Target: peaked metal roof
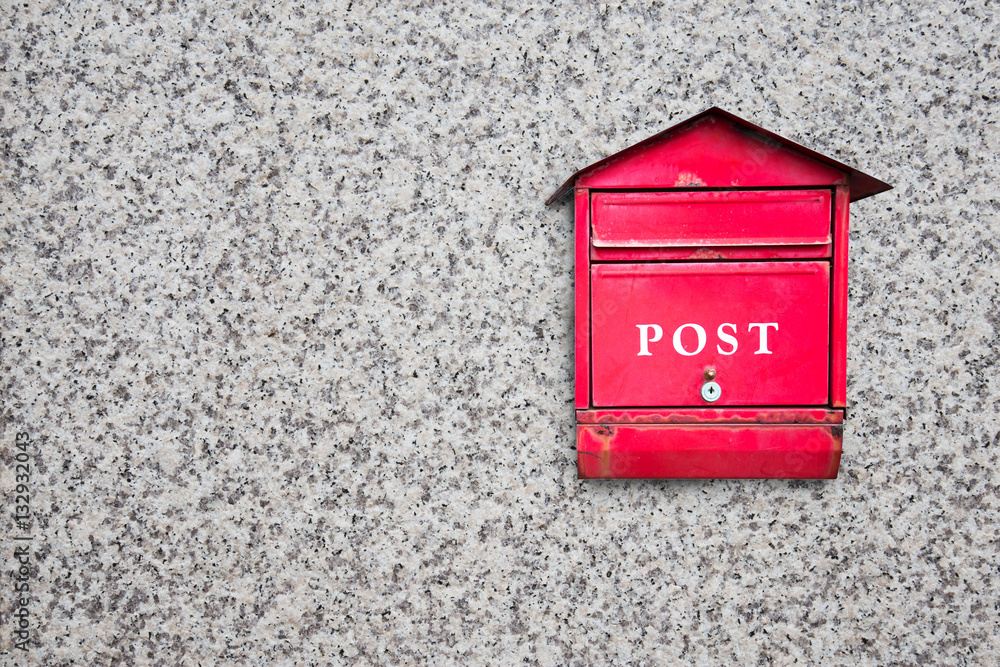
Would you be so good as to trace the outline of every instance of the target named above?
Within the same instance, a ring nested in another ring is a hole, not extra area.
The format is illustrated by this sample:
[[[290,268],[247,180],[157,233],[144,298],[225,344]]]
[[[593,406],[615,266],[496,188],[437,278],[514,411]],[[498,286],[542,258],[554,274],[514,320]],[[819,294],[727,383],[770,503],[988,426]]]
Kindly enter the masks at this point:
[[[893,186],[827,156],[823,155],[760,127],[748,121],[717,107],[712,107],[644,140],[582,169],[575,173],[546,201],[546,205],[554,203],[570,190],[578,178],[609,163],[620,159],[645,147],[665,140],[673,133],[709,115],[714,115],[728,120],[737,126],[757,133],[803,155],[849,174],[850,194],[851,201],[856,201],[889,190]]]

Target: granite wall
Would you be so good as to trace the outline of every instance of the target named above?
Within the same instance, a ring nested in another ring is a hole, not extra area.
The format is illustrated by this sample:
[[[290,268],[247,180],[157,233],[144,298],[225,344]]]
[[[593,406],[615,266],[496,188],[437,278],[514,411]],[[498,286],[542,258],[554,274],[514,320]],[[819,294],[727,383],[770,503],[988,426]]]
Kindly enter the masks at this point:
[[[29,2],[0,7],[0,441],[4,531],[0,660],[19,665],[400,664],[994,664],[1000,660],[998,469],[1000,243],[997,14],[987,1],[852,2],[486,3]],[[575,476],[572,394],[572,212],[566,201],[547,209],[542,203],[571,172],[714,105],[888,181],[896,189],[853,206],[848,391],[850,411],[840,478],[829,482],[748,481],[579,483]],[[30,457],[28,520],[16,521],[16,464],[21,451]],[[29,651],[17,648],[20,608],[27,608]],[[29,605],[18,605],[19,584],[28,583]]]

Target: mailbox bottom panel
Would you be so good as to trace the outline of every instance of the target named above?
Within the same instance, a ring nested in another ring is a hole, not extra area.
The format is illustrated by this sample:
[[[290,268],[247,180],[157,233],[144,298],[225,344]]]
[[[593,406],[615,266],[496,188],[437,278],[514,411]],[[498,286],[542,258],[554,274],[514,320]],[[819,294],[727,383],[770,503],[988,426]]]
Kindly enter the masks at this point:
[[[766,478],[789,479],[831,479],[837,476],[841,455],[842,425],[765,424],[759,425],[652,425],[578,424],[578,476],[583,479],[659,478]]]

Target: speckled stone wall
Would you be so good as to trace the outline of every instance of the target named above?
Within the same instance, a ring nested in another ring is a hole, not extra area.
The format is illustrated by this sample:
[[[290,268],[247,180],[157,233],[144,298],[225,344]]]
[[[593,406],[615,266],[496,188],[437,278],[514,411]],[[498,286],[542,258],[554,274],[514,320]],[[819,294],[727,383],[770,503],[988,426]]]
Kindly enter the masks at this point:
[[[191,3],[28,2],[0,7],[0,439],[3,516],[1,660],[10,665],[411,664],[996,664],[1000,659],[998,468],[1000,242],[997,13],[987,1],[841,2],[531,3]],[[566,201],[547,209],[542,203],[571,172],[714,105],[888,181],[896,189],[852,207],[848,419],[840,479],[829,482],[752,481],[579,483],[575,477],[572,395],[572,212]],[[16,648],[18,548],[29,544],[29,651]],[[30,437],[30,522],[14,522],[18,432]]]

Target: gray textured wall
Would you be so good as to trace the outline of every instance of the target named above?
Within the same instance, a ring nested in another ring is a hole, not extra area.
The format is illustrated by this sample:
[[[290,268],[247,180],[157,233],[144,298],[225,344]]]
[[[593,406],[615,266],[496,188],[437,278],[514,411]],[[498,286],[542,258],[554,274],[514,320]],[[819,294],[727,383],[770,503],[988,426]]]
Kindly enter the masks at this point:
[[[720,2],[597,4],[372,4],[342,1],[331,5],[155,2],[133,8],[105,2],[6,3],[0,11],[0,450],[3,454],[3,605],[13,610],[15,434],[32,437],[31,654],[14,650],[11,617],[4,615],[0,646],[8,664],[234,664],[267,659],[286,664],[421,662],[502,664],[863,663],[995,664],[1000,658],[998,559],[998,247],[997,13],[986,2],[760,2],[747,9]],[[714,104],[895,184],[895,190],[853,206],[848,395],[851,407],[841,474],[835,482],[578,483],[573,446],[571,209],[542,202],[571,172]]]

